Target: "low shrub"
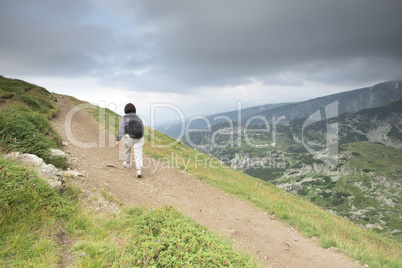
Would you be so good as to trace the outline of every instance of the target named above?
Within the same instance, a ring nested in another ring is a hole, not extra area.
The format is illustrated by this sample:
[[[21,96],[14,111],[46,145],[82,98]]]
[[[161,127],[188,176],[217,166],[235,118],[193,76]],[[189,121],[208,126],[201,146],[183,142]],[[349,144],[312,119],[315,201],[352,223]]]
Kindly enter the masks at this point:
[[[158,209],[136,208],[126,208],[106,221],[98,220],[96,224],[91,226],[97,230],[106,230],[115,237],[122,236],[119,240],[119,245],[116,244],[116,237],[110,242],[111,237],[100,235],[98,231],[88,230],[85,240],[78,242],[74,247],[75,252],[80,252],[81,256],[78,262],[78,266],[85,267],[94,267],[98,265],[105,267],[229,267],[256,267],[256,262],[249,257],[236,252],[230,243],[222,241],[219,237],[190,219],[185,217],[172,207],[166,206]]]
[[[67,168],[67,159],[64,157],[54,157],[50,155],[49,148],[58,148],[61,144],[61,137],[56,133],[51,124],[47,119],[40,114],[32,111],[24,106],[12,105],[1,111],[0,116],[0,144],[5,148],[6,152],[17,151],[23,153],[27,153],[34,154],[43,159],[47,163],[51,163],[60,168]]]

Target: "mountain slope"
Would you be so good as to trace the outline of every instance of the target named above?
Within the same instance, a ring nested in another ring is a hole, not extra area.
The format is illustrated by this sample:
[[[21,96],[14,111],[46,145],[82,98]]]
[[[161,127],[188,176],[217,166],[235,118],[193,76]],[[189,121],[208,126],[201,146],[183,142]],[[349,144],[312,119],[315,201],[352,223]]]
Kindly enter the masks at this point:
[[[350,219],[359,225],[373,230],[398,241],[402,241],[402,226],[401,222],[402,200],[401,194],[402,190],[402,167],[401,163],[402,151],[376,143],[364,142],[344,144],[339,156],[340,160],[337,169],[330,169],[324,165],[319,163],[310,164],[301,162],[297,165],[289,167],[282,176],[272,181],[279,187],[299,195],[332,212]]]
[[[396,80],[377,84],[373,86],[330,95],[309,100],[297,103],[291,103],[271,104],[234,111],[207,116],[202,120],[196,120],[192,121],[190,129],[207,129],[206,120],[212,125],[225,121],[235,122],[239,123],[239,114],[242,125],[253,117],[262,117],[271,123],[280,119],[279,123],[284,124],[294,119],[305,118],[311,115],[317,111],[322,110],[327,106],[337,102],[337,110],[335,116],[345,113],[354,113],[364,109],[383,106],[402,98],[402,80]],[[156,126],[156,129],[174,138],[179,138],[181,132],[185,131],[182,127],[182,122]],[[185,124],[189,123],[186,120]]]
[[[402,189],[400,170],[401,166],[402,130],[402,99],[385,106],[361,110],[356,113],[346,113],[336,117],[312,123],[303,128],[307,118],[291,120],[287,125],[278,125],[275,132],[269,131],[247,134],[244,127],[239,131],[239,126],[231,131],[228,125],[218,124],[212,128],[212,133],[191,133],[189,137],[192,145],[196,144],[199,150],[214,156],[232,167],[255,177],[272,183],[281,188],[305,198],[326,209],[346,217],[361,225],[374,230],[398,241],[402,240],[401,211],[402,211],[400,194]],[[328,126],[337,126],[337,137],[333,145],[328,144]],[[336,165],[328,165],[324,161],[328,159],[328,148],[336,148],[335,161]],[[314,149],[310,154],[305,148]],[[249,128],[256,129],[255,125]]]
[[[217,124],[223,121],[230,120],[235,122],[239,120],[239,118],[242,120],[246,119],[256,114],[283,106],[289,105],[291,103],[281,103],[277,104],[270,104],[259,106],[242,109],[240,112],[236,110],[227,112],[210,115],[203,118],[212,124],[211,125]],[[179,138],[182,130],[182,122],[176,122],[172,122],[161,125],[156,126],[157,130],[173,138]],[[204,120],[200,120],[198,121],[196,120],[191,123],[191,129],[199,129],[206,128],[206,124]],[[187,121],[184,123],[186,124],[189,122]]]
[[[402,187],[401,174],[402,144],[402,99],[385,106],[362,110],[354,114],[349,113],[310,125],[304,131],[304,142],[309,143],[313,142],[317,147],[325,149],[327,138],[327,126],[336,123],[339,128],[339,143],[338,164],[336,168],[330,169],[321,163],[305,163],[301,162],[288,168],[280,178],[272,180],[277,186],[305,197],[317,204],[338,214],[349,218],[360,225],[373,229],[397,240],[402,242],[402,214],[401,197]],[[289,123],[289,131],[292,132],[295,140],[301,140],[302,134],[301,119]]]
[[[3,150],[7,152],[16,151],[38,155],[46,162],[62,168],[67,168],[66,158],[59,156],[52,155],[50,149],[61,148],[61,138],[48,120],[57,113],[57,107],[54,96],[44,88],[16,79],[10,79],[0,76],[0,145]]]
[[[337,102],[338,111],[338,115],[346,113],[354,113],[359,111],[365,109],[383,106],[402,98],[402,80],[395,80],[382,83],[369,87],[339,93],[302,102],[281,107],[267,111],[265,111],[255,114],[256,116],[261,115],[270,121],[273,117],[278,118],[282,116],[286,118],[283,122],[288,122],[294,119],[305,118],[311,115],[317,111],[324,108],[332,103]]]
[[[285,132],[292,133],[292,138],[296,141],[301,141],[303,138],[305,143],[313,143],[317,146],[326,147],[327,137],[327,126],[337,124],[338,128],[338,134],[339,138],[338,143],[342,144],[347,143],[361,141],[379,142],[398,149],[402,148],[402,139],[401,135],[402,131],[402,98],[385,106],[372,108],[368,109],[364,109],[356,113],[345,113],[337,117],[312,123],[303,129],[306,119],[297,119],[292,121],[281,129],[286,129]]]

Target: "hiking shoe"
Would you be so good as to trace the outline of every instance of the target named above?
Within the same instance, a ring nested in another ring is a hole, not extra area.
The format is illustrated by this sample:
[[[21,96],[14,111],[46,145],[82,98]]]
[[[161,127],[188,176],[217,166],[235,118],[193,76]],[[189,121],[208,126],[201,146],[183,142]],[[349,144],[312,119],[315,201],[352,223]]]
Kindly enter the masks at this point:
[[[125,168],[131,168],[131,166],[125,161],[124,160],[123,165]]]
[[[141,170],[137,170],[136,176],[137,178],[141,178],[142,177],[142,173]]]

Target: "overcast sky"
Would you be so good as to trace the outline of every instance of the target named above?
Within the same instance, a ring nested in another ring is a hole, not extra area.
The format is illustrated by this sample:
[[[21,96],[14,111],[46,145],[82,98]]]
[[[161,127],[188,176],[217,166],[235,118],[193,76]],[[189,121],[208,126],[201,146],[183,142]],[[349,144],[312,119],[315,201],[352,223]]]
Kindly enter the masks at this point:
[[[151,104],[168,103],[182,110],[187,117],[197,114],[204,115],[236,109],[240,100],[243,107],[273,103],[305,100],[334,93],[358,88],[389,80],[402,78],[402,0],[396,0],[222,0],[91,0],[71,1],[49,0],[0,0],[0,75],[20,79],[42,86],[53,92],[71,95],[95,103],[101,101],[122,115],[125,103],[132,102],[137,106],[138,113],[149,121]],[[157,108],[155,112],[157,122],[176,119],[172,108]]]

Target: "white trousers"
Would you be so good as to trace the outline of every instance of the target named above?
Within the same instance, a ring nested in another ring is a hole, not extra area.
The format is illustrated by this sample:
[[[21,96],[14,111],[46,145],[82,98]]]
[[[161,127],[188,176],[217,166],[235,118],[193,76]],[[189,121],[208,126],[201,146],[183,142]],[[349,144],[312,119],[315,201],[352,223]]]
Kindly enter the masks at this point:
[[[131,159],[132,147],[134,150],[134,158],[137,170],[141,170],[143,166],[142,151],[144,143],[144,138],[136,139],[131,138],[127,133],[123,137],[123,143],[125,147],[125,160],[128,165],[130,165]]]

